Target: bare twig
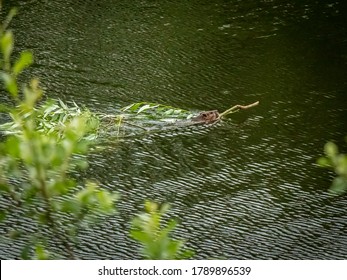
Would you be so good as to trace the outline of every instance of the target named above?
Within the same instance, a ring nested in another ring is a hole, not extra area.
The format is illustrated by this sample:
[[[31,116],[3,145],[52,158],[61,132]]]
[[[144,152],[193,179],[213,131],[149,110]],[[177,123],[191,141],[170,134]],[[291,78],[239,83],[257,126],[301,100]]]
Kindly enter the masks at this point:
[[[219,114],[219,119],[223,118],[222,117],[227,115],[230,114],[234,113],[242,109],[242,110],[244,109],[248,109],[252,107],[257,106],[259,103],[259,101],[253,103],[252,104],[246,105],[236,105],[230,108],[223,112],[224,113]]]

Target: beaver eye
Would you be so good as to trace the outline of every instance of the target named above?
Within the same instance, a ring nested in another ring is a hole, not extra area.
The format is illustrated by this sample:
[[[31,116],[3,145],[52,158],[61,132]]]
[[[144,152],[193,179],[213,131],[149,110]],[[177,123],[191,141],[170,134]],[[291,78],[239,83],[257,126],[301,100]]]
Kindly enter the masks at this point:
[[[207,117],[207,114],[205,113],[202,114],[203,117]]]

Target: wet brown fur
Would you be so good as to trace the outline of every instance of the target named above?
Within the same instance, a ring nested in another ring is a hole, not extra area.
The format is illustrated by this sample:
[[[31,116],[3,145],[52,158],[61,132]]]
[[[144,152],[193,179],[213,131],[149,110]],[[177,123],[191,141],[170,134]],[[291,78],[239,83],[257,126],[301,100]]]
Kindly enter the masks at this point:
[[[212,110],[214,111],[206,111],[200,112],[198,116],[194,117],[191,119],[192,121],[200,124],[201,123],[210,124],[219,120],[219,114],[217,110]]]

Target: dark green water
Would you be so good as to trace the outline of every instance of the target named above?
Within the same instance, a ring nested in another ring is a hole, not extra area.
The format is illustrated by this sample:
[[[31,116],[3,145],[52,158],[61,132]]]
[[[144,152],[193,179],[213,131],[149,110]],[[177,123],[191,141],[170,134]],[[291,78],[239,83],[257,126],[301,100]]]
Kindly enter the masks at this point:
[[[48,96],[82,104],[96,111],[109,112],[133,102],[152,101],[193,110],[217,109],[222,111],[236,104],[247,104],[259,100],[261,105],[250,110],[238,113],[228,120],[215,126],[183,129],[143,136],[114,144],[105,151],[90,156],[90,171],[79,176],[98,179],[105,188],[118,190],[122,197],[118,205],[119,215],[109,219],[104,224],[85,233],[77,257],[89,259],[137,259],[136,244],[128,238],[129,220],[141,209],[145,199],[172,203],[171,216],[181,221],[177,236],[187,239],[188,246],[196,251],[198,259],[223,257],[233,259],[347,259],[347,196],[330,197],[327,193],[333,174],[317,167],[314,162],[322,153],[323,146],[327,140],[334,140],[341,145],[343,137],[347,134],[347,46],[346,5],[343,1],[239,1],[216,0],[210,1],[148,1],[143,0],[55,1],[33,0],[29,1],[8,1],[20,7],[20,13],[13,25],[17,40],[17,49],[32,49],[37,61],[29,74],[40,77]],[[17,249],[2,243],[0,250],[0,258],[12,258]]]

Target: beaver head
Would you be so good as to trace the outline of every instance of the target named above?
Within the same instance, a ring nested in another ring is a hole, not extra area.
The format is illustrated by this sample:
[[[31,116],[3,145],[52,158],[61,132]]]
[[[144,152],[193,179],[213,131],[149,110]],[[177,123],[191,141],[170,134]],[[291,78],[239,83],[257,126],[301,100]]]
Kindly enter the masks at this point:
[[[192,118],[191,120],[198,123],[204,123],[209,124],[214,122],[218,120],[219,118],[219,114],[217,110],[212,110],[214,111],[208,111],[200,112],[198,116]]]

